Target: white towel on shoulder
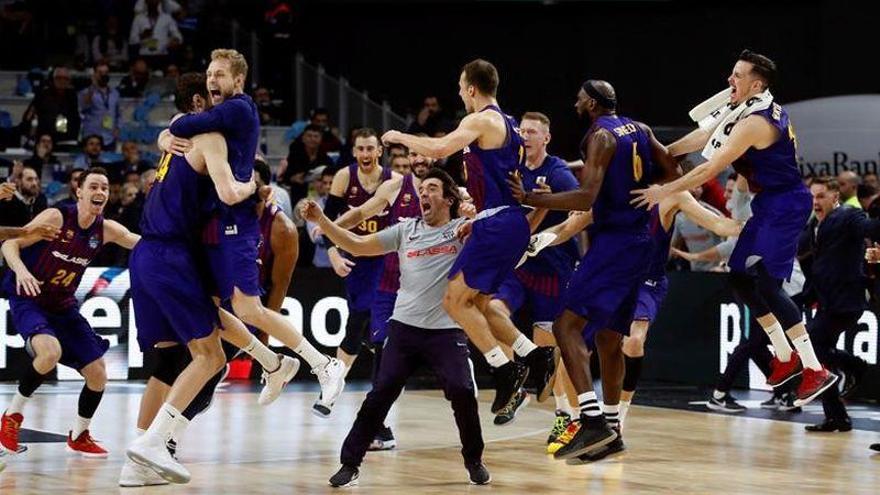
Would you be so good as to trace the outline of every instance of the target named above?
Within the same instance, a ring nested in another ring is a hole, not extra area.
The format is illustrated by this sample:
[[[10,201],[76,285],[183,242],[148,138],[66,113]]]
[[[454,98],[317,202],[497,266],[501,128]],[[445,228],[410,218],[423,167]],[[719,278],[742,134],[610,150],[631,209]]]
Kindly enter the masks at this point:
[[[700,128],[712,132],[711,136],[701,154],[706,160],[710,159],[714,152],[726,142],[736,122],[755,112],[769,108],[773,102],[773,97],[769,89],[753,97],[741,104],[732,106],[729,102],[731,89],[727,88],[693,108],[689,113],[690,118],[698,124]]]

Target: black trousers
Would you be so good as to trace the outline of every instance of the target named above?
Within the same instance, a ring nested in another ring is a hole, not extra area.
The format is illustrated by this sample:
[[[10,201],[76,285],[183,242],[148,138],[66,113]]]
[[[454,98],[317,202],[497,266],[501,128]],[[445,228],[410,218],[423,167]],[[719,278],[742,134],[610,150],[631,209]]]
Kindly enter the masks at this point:
[[[728,360],[727,366],[719,378],[715,389],[721,392],[729,392],[738,374],[747,366],[749,359],[753,360],[766,377],[771,374],[771,366],[772,354],[768,348],[770,341],[766,333],[754,318],[750,322],[750,331],[747,340],[738,344]]]
[[[837,349],[836,345],[841,333],[856,325],[863,311],[841,312],[833,312],[820,309],[808,324],[807,329],[818,359],[826,367],[832,370],[840,370],[846,373],[858,373],[864,366],[863,361],[847,352]],[[839,395],[839,388],[835,385],[826,390],[821,396],[824,412],[827,419],[836,420],[844,420],[848,418],[845,406]]]

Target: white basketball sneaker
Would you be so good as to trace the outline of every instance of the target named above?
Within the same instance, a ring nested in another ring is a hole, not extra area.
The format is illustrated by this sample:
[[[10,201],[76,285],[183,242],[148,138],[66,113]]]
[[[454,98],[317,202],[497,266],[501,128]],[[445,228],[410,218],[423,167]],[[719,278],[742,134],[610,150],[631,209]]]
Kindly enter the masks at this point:
[[[135,440],[127,451],[127,457],[136,463],[153,470],[160,476],[171,483],[184,484],[190,481],[191,476],[188,470],[171,456],[164,442],[158,435],[146,433]]]
[[[319,399],[313,407],[313,411],[320,412],[320,416],[325,417],[329,416],[332,407],[335,402],[344,389],[345,381],[346,367],[343,362],[335,358],[329,358],[329,362],[324,365],[312,369],[311,372],[317,376],[321,389],[321,394]],[[319,409],[327,410],[325,413]]]
[[[127,458],[120,473],[119,484],[120,487],[137,487],[163,485],[170,484],[164,479],[151,469],[147,467],[138,464]]]
[[[279,354],[280,365],[278,369],[272,372],[263,371],[261,382],[265,384],[262,390],[258,400],[259,405],[264,406],[273,402],[279,397],[284,386],[294,378],[300,367],[300,360]]]

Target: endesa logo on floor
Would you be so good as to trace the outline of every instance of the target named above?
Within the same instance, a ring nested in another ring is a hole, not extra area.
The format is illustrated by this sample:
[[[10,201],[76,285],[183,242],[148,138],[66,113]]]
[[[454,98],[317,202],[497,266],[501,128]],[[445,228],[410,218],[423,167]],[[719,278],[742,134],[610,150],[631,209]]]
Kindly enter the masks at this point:
[[[109,341],[110,347],[105,357],[109,379],[120,380],[146,377],[144,355],[137,343],[138,328],[130,295],[130,281],[128,269],[119,268],[88,267],[75,294],[80,304],[80,311],[98,335]],[[312,269],[296,270],[288,295],[283,301],[281,313],[315,345],[328,353],[344,339],[348,310],[341,281],[329,270]],[[0,298],[0,380],[18,379],[20,368],[31,361],[25,350],[25,343],[15,329],[8,299]],[[82,379],[75,370],[58,365],[58,379]],[[282,343],[270,337],[270,346],[282,347]]]

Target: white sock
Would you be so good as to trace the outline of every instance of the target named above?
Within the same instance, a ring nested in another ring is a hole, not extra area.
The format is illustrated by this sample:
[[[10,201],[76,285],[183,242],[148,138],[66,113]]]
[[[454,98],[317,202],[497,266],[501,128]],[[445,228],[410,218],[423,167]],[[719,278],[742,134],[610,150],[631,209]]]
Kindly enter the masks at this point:
[[[307,362],[311,369],[314,369],[329,363],[329,358],[316,349],[303,337],[300,343],[293,351]]]
[[[619,411],[619,421],[621,429],[623,428],[623,424],[627,415],[631,402],[622,400],[619,403],[620,408]]]
[[[555,407],[557,411],[565,412],[566,413],[571,414],[570,405],[569,407],[568,399],[566,393],[561,395],[557,395],[553,397],[555,397]]]
[[[590,391],[578,395],[579,410],[581,414],[590,417],[598,417],[602,415],[602,413],[598,403],[595,391]]]
[[[17,413],[21,414],[26,403],[30,398],[30,397],[23,396],[20,392],[16,391],[10,404],[6,410],[6,414],[9,415]]]
[[[483,354],[489,365],[494,368],[499,368],[510,362],[499,346],[495,346],[487,352]]]
[[[788,362],[791,358],[792,349],[781,326],[778,321],[773,323],[770,327],[764,329],[768,336],[774,348],[777,358],[782,362]]]
[[[254,358],[267,372],[272,372],[276,370],[280,367],[280,360],[278,355],[261,342],[253,335],[251,333],[249,343],[242,349],[243,351]]]
[[[80,416],[77,416],[73,427],[71,430],[71,438],[75,440],[86,430],[88,429],[90,424],[91,418],[84,418]]]
[[[716,390],[713,391],[713,398],[717,399],[715,400],[720,400],[724,398],[726,394],[725,392],[720,391],[716,389]]]
[[[171,435],[171,439],[174,440],[175,444],[179,446],[181,439],[183,435],[190,423],[190,420],[189,420],[181,414],[177,419],[173,427]]]
[[[158,412],[156,416],[145,433],[145,436],[157,436],[163,444],[169,439],[181,414],[175,407],[168,403],[164,403]]]
[[[515,341],[512,346],[513,350],[517,356],[523,357],[527,355],[538,347],[524,335],[520,334]]]
[[[793,338],[792,342],[799,355],[804,366],[810,369],[817,371],[821,370],[822,366],[819,361],[814,351],[809,334],[805,332],[803,335]]]
[[[608,423],[611,427],[619,426],[620,420],[620,408],[619,404],[610,405],[606,404],[603,404],[602,409]]]

